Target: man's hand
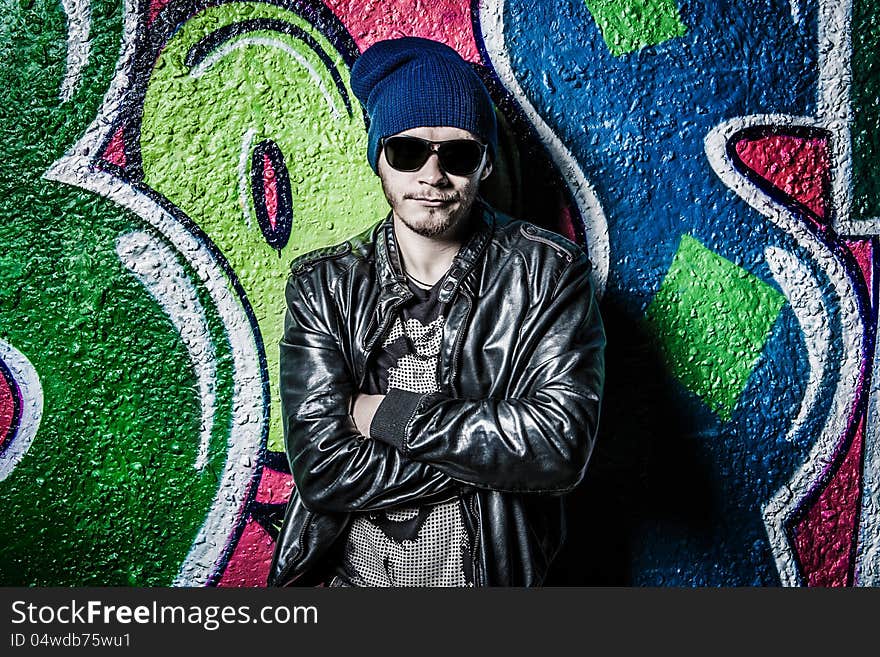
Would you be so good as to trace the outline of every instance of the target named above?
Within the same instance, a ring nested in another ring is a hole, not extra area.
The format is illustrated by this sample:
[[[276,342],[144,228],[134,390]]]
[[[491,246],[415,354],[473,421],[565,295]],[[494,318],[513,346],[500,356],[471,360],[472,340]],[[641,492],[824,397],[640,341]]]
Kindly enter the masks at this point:
[[[366,437],[370,437],[369,431],[370,425],[379,405],[385,397],[385,395],[374,395],[359,393],[354,400],[352,408],[352,416],[359,432]]]

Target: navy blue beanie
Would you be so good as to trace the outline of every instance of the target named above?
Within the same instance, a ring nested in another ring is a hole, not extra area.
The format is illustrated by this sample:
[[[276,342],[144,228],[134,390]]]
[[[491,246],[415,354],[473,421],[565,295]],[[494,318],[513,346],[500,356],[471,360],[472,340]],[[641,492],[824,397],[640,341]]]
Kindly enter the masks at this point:
[[[497,149],[497,129],[493,103],[486,88],[474,70],[454,49],[437,41],[416,37],[406,37],[376,42],[362,53],[351,68],[351,87],[366,111],[370,121],[368,137],[368,162],[376,172],[380,139],[416,127],[449,126],[468,130],[489,145],[491,155]]]

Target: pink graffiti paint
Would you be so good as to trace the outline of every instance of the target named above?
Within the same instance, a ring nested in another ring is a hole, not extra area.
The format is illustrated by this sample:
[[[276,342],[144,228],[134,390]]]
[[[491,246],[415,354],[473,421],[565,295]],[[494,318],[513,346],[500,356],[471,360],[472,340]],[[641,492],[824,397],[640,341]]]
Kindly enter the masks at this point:
[[[151,25],[152,23],[162,10],[167,5],[170,0],[151,0],[150,2],[148,18],[148,25]]]
[[[570,207],[567,205],[561,208],[558,220],[559,224],[557,231],[558,232],[574,242],[578,242],[575,232]]]
[[[361,0],[324,0],[326,4],[346,27],[361,51],[380,40],[405,36],[418,36],[443,42],[457,50],[464,59],[481,64],[479,52],[476,44],[471,17],[471,3],[460,0],[389,0],[385,2],[365,2]]]
[[[103,154],[102,159],[121,168],[126,167],[126,159],[124,147],[124,139],[123,128],[119,127],[114,134]]]
[[[872,273],[873,253],[872,240],[861,240],[845,241],[846,245],[853,255],[857,262],[870,295],[872,304],[876,301],[873,298],[873,286]]]
[[[263,471],[256,496],[256,502],[266,504],[285,504],[289,500],[293,487],[293,480],[291,475],[271,469],[267,467]]]
[[[263,183],[264,197],[268,220],[273,231],[277,229],[278,201],[278,194],[275,170],[272,162],[267,153],[263,153]]]
[[[274,542],[271,537],[258,522],[252,519],[249,519],[219,582],[217,587],[266,587],[274,547]]]
[[[17,395],[17,391],[9,380],[0,371],[0,449],[10,439],[15,427],[16,420],[15,403]]]
[[[860,501],[860,487],[862,452],[864,432],[864,415],[860,418],[856,434],[840,467],[801,522],[795,527],[794,544],[808,587],[843,587],[852,585],[850,579],[852,549],[855,540]]]
[[[823,138],[807,138],[782,134],[778,134],[757,138],[744,138],[735,144],[737,154],[745,165],[776,188],[797,201],[813,212],[820,219],[825,219],[828,204],[827,193],[830,176],[830,163],[827,140]]]

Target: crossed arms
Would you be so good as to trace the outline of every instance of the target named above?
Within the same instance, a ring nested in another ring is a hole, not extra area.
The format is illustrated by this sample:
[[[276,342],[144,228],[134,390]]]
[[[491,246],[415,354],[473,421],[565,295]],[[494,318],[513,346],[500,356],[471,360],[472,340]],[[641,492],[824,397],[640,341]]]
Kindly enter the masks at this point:
[[[342,331],[329,294],[319,303],[307,278],[290,275],[286,290],[287,310],[281,349],[281,396],[285,443],[295,482],[305,507],[318,512],[370,511],[395,506],[467,486],[519,493],[563,493],[574,487],[582,477],[595,440],[603,384],[605,335],[591,283],[589,261],[582,255],[568,264],[555,285],[515,338],[519,341],[514,351],[525,360],[521,385],[511,387],[522,392],[515,398],[459,399],[440,392],[423,394],[391,389],[378,406],[366,438],[349,411],[360,392],[338,344]]]

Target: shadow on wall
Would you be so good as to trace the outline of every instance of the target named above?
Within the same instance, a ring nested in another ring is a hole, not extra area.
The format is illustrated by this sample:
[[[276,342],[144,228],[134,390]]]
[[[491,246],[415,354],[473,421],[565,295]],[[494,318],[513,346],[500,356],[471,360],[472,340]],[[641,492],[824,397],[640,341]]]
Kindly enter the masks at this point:
[[[566,188],[543,145],[533,133],[533,128],[521,113],[520,108],[490,74],[482,67],[474,67],[486,85],[497,107],[496,114],[498,125],[498,152],[493,163],[493,172],[481,185],[481,196],[493,207],[515,218],[527,220],[571,238],[573,230],[576,241],[583,244],[583,234],[569,218],[577,213],[576,206],[570,199]]]
[[[598,440],[584,482],[568,497],[569,536],[548,577],[547,586],[628,586],[633,584],[632,563],[638,527],[647,519],[658,515],[682,527],[690,535],[709,535],[712,525],[711,487],[707,469],[698,467],[699,456],[686,442],[688,419],[681,414],[681,406],[671,397],[668,371],[647,331],[606,296],[601,305],[608,341],[606,353],[606,381]],[[525,219],[585,244],[577,210],[548,154],[514,104],[505,102],[491,79],[484,79],[499,106],[499,150],[492,175],[482,184],[481,195],[494,207],[516,218]]]
[[[546,582],[547,586],[627,586],[640,585],[635,579],[633,556],[639,554],[638,536],[645,523],[657,521],[679,529],[678,533],[692,542],[710,541],[713,525],[713,490],[707,465],[702,463],[694,442],[688,440],[691,422],[681,410],[680,400],[674,398],[667,370],[656,347],[644,327],[636,324],[606,296],[601,305],[607,336],[605,388],[597,442],[583,482],[569,497],[569,536]]]

